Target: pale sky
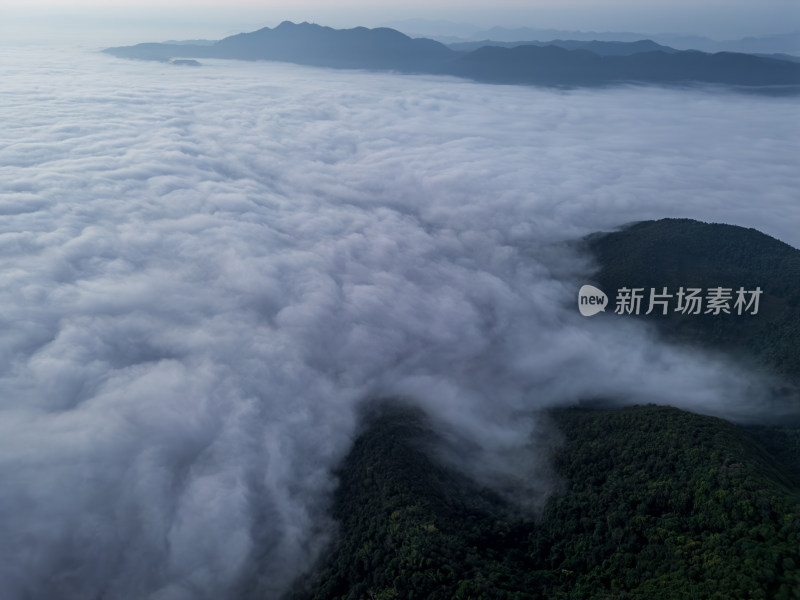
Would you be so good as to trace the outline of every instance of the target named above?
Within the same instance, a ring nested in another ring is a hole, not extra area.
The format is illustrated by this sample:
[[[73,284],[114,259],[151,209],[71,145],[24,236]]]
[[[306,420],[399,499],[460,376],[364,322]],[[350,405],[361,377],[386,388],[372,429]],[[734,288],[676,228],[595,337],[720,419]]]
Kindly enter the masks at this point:
[[[658,0],[645,3],[640,0],[464,0],[392,0],[388,1],[350,0],[344,2],[321,0],[304,0],[289,2],[246,0],[166,0],[157,3],[132,0],[115,0],[112,4],[105,0],[27,0],[14,6],[0,6],[0,40],[4,42],[37,41],[77,42],[89,45],[196,38],[218,39],[230,34],[276,25],[284,20],[307,21],[336,27],[379,26],[391,21],[414,18],[435,19],[474,24],[481,28],[495,26],[547,28],[604,31],[634,31],[638,33],[692,33],[722,39],[800,30],[800,3],[795,0]]]

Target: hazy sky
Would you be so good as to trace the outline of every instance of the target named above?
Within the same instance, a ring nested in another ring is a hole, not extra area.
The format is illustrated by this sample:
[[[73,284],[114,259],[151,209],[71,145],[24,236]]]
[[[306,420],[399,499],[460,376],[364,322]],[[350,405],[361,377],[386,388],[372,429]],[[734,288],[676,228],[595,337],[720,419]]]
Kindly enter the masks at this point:
[[[232,33],[278,24],[281,20],[308,21],[338,27],[375,26],[398,19],[423,18],[472,23],[481,28],[497,25],[605,31],[633,31],[646,33],[685,32],[701,34],[720,39],[800,30],[800,11],[797,0],[668,0],[644,3],[638,0],[504,0],[490,3],[485,0],[412,0],[381,2],[362,0],[331,2],[324,0],[303,0],[291,3],[249,0],[167,0],[159,3],[122,0],[113,3],[97,0],[29,0],[0,8],[0,37],[7,42],[34,38],[89,43],[129,42],[142,40],[155,41],[173,37],[189,38],[196,37],[219,38]]]

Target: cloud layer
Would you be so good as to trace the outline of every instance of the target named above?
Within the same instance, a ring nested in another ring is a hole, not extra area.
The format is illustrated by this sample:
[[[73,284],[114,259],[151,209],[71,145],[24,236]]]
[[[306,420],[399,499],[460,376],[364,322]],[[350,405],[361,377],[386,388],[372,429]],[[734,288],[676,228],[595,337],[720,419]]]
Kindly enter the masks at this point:
[[[752,379],[719,360],[660,345],[640,326],[584,320],[574,307],[574,295],[592,266],[559,242],[642,218],[685,216],[752,226],[799,246],[796,161],[797,111],[794,100],[729,94],[718,91],[645,88],[575,91],[480,85],[456,80],[211,61],[200,70],[134,62],[65,50],[25,49],[2,53],[0,176],[0,479],[0,584],[9,598],[233,598],[255,579],[265,597],[277,597],[319,552],[332,528],[325,511],[335,483],[330,471],[345,454],[356,430],[357,407],[373,397],[399,396],[421,404],[454,437],[475,446],[473,475],[498,486],[528,485],[535,502],[544,498],[550,482],[500,466],[527,447],[537,424],[530,410],[599,395],[634,402],[662,402],[733,417],[747,415]]]

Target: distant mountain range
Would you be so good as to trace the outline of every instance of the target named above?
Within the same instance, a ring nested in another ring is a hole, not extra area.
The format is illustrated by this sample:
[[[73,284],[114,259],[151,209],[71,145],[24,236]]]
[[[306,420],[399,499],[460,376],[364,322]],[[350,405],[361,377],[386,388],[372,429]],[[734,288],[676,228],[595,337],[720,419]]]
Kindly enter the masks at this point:
[[[582,41],[635,41],[643,39],[651,39],[659,43],[678,49],[691,49],[709,52],[728,51],[750,53],[800,53],[800,31],[791,33],[754,37],[748,37],[732,40],[714,40],[703,36],[676,34],[647,34],[628,32],[589,32],[548,29],[534,29],[525,27],[511,29],[500,27],[474,32],[466,41],[489,39],[501,41],[530,40],[543,40],[559,38],[565,38]]]
[[[541,44],[513,44],[513,48],[484,44],[476,48],[453,48],[427,38],[412,38],[391,28],[370,29],[362,27],[340,30],[309,23],[296,24],[286,21],[275,27],[231,36],[213,43],[151,43],[109,48],[105,52],[119,57],[165,61],[177,58],[210,58],[281,61],[322,67],[367,69],[451,75],[492,83],[582,86],[623,82],[670,83],[700,82],[748,86],[800,86],[800,64],[768,57],[725,52],[713,54],[694,51],[680,51],[645,40],[630,42],[586,42],[563,40]]]
[[[385,24],[414,37],[426,37],[449,44],[491,40],[499,42],[538,41],[565,39],[580,41],[623,41],[632,42],[645,39],[650,39],[660,44],[683,50],[693,49],[708,52],[728,51],[761,54],[771,54],[782,53],[800,56],[800,30],[788,33],[748,37],[737,39],[718,40],[699,35],[666,33],[616,32],[604,32],[522,27],[517,28],[495,27],[488,29],[482,29],[472,24],[412,19]]]
[[[600,41],[564,40],[556,39],[548,41],[521,41],[507,42],[484,39],[486,40],[455,43],[447,44],[451,49],[463,52],[471,52],[485,46],[494,46],[508,48],[526,45],[537,46],[541,47],[550,45],[560,47],[569,50],[586,50],[602,56],[622,56],[646,52],[652,52],[659,51],[669,53],[678,52],[673,48],[661,45],[651,40],[643,39],[628,42],[624,41]]]
[[[799,84],[800,64],[743,54],[725,53],[710,54],[690,51],[657,51],[621,55],[603,56],[587,50],[568,50],[553,45],[543,46],[524,45],[511,48],[484,46],[460,58],[449,66],[452,74],[492,83],[521,84],[531,83],[555,85],[600,85],[612,82],[632,82],[665,83],[697,82],[752,86],[795,85]]]

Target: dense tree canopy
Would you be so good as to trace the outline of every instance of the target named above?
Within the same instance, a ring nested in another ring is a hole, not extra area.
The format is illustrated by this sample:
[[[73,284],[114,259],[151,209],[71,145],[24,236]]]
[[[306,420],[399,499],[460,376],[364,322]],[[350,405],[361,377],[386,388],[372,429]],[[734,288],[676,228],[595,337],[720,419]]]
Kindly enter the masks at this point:
[[[591,236],[587,241],[599,265],[597,281],[610,297],[623,287],[662,291],[665,286],[672,295],[681,287],[706,289],[719,287],[750,290],[760,287],[762,291],[757,314],[688,315],[675,311],[674,302],[667,317],[660,316],[659,311],[637,317],[658,324],[664,335],[675,341],[686,342],[729,353],[747,361],[752,360],[783,375],[800,379],[800,250],[752,229],[720,224],[711,224],[685,219],[664,219],[637,223],[616,232]]]
[[[395,409],[375,419],[357,443],[342,471],[335,515],[341,520],[341,533],[335,552],[319,574],[311,597],[318,600],[338,598],[568,598],[573,599],[800,598],[800,509],[796,485],[747,434],[725,421],[664,407],[649,406],[604,410],[569,409],[553,414],[567,440],[555,459],[567,490],[552,498],[541,517],[523,518],[489,492],[482,492],[435,461],[428,450],[431,435],[421,414]]]
[[[297,599],[520,599],[549,598],[598,600],[747,599],[781,600],[800,597],[800,429],[791,424],[738,427],[725,421],[668,407],[574,408],[553,412],[548,416],[565,438],[554,459],[562,486],[539,515],[522,515],[515,507],[436,461],[435,436],[420,411],[389,403],[372,413],[341,470],[334,512],[341,526],[338,538],[312,579],[298,586]],[[586,240],[600,263],[597,284],[612,292],[620,287],[759,286],[764,290],[760,313],[747,318],[739,315],[654,317],[662,333],[672,340],[727,352],[784,376],[789,383],[800,381],[800,251],[753,230],[672,219],[644,223]]]

